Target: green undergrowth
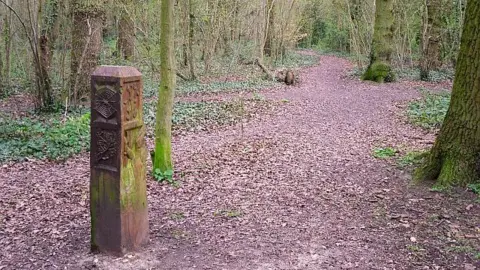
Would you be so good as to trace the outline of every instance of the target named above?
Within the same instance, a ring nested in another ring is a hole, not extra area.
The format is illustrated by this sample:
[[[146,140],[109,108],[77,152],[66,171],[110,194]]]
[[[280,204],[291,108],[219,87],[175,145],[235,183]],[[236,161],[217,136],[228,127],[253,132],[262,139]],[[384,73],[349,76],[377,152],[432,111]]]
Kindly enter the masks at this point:
[[[421,99],[413,101],[408,104],[407,111],[406,113],[409,120],[412,124],[419,126],[423,128],[428,129],[440,128],[442,124],[448,109],[450,102],[451,93],[447,92],[437,93],[432,93],[427,91],[423,91],[423,96]]]
[[[273,65],[277,68],[287,68],[292,69],[304,67],[310,67],[316,65],[319,61],[319,56],[310,54],[307,52],[302,53],[302,52],[297,51],[295,52],[290,52],[286,53],[283,57],[280,57],[274,61]]]
[[[383,148],[375,148],[373,151],[373,156],[378,159],[385,159],[393,157],[397,155],[398,150],[395,149],[391,147],[385,147]]]
[[[421,80],[420,75],[420,69],[416,67],[414,68],[397,68],[396,67],[395,72],[400,80],[415,81],[419,81]],[[430,71],[430,81],[432,82],[453,81],[454,77],[454,69],[449,68],[447,69],[443,69],[436,71]]]
[[[195,94],[215,94],[224,93],[247,92],[257,91],[275,86],[279,82],[270,81],[264,79],[264,74],[254,65],[244,65],[244,69],[238,68],[229,73],[225,73],[228,68],[222,72],[215,73],[218,77],[213,77],[211,82],[191,81],[184,81],[180,79],[177,80],[177,87],[174,93],[178,96],[183,96]],[[285,56],[273,61],[272,65],[276,69],[281,69],[285,68],[292,69],[314,66],[319,62],[319,56],[297,51],[293,52],[287,52]],[[146,79],[144,85],[144,97],[149,98],[158,96],[159,82],[154,79]],[[273,60],[265,59],[265,63],[271,63]],[[250,74],[247,76],[244,74]]]
[[[23,160],[26,158],[49,159],[54,160],[63,159],[89,149],[90,133],[90,113],[84,114],[75,114],[63,119],[58,116],[50,117],[47,115],[35,118],[24,118],[19,120],[6,118],[0,119],[0,162],[12,160]]]
[[[241,81],[217,81],[209,83],[202,83],[198,81],[184,82],[179,82],[175,94],[178,96],[186,96],[194,94],[214,94],[223,93],[246,92],[251,92],[256,91],[267,88],[272,87],[278,83],[271,81],[263,80],[259,78],[252,78],[252,79]],[[156,97],[158,94],[158,90],[159,86],[158,83],[149,82],[145,84],[144,91],[144,96],[147,98]]]
[[[16,119],[0,114],[0,162],[13,161],[21,161],[27,158],[58,160],[62,160],[90,149],[90,114],[83,112],[70,113],[66,119],[61,112],[47,114],[43,114],[39,117],[31,115],[20,119]],[[243,119],[248,119],[257,115],[264,110],[273,108],[274,104],[266,100],[261,95],[257,94],[247,99],[238,99],[226,102],[175,102],[172,121],[173,131],[177,133],[210,130],[216,127],[221,126],[237,124]],[[149,136],[153,136],[153,131],[155,123],[155,102],[146,102],[144,106],[144,118],[149,130]]]
[[[261,110],[265,108],[272,108],[273,104],[266,100],[259,98],[251,98],[246,100],[238,99],[226,102],[210,101],[188,102],[179,102],[175,103],[172,119],[173,131],[179,133],[190,131],[200,131],[209,130],[215,127],[237,124],[241,119],[248,119],[256,115]],[[154,102],[144,103],[144,118],[147,125],[153,129],[155,122],[156,105]]]
[[[393,72],[395,75],[397,80],[402,81],[420,81],[420,70],[417,68],[394,68]],[[430,82],[434,82],[453,81],[454,77],[454,69],[443,69],[445,70],[433,71],[430,72]],[[349,71],[348,76],[351,77],[355,77],[360,78],[365,74],[366,68],[361,68],[355,67]]]
[[[426,155],[427,152],[423,151],[408,151],[401,156],[397,159],[397,163],[398,167],[403,168],[416,166],[420,164],[423,160]]]
[[[469,190],[477,195],[477,202],[480,203],[480,182],[476,183],[473,183],[468,185],[468,188]],[[480,260],[480,256],[478,259]]]
[[[372,156],[378,159],[393,161],[395,162],[398,168],[412,168],[417,165],[421,163],[427,152],[423,151],[416,150],[410,151],[412,150],[400,150],[396,148],[392,147],[378,147],[373,149]]]

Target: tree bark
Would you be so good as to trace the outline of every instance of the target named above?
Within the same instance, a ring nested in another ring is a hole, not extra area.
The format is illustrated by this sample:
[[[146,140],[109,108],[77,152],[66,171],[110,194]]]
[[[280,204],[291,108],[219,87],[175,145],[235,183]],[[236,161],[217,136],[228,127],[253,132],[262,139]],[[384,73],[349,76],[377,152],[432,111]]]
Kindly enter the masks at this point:
[[[267,21],[266,26],[266,35],[264,47],[264,52],[265,56],[272,56],[274,51],[274,34],[275,28],[274,30],[275,24],[275,10],[274,1],[276,0],[269,0],[267,1],[266,12]]]
[[[4,70],[3,63],[3,57],[1,49],[0,51],[0,98],[4,97],[6,94],[4,83],[3,68]],[[0,27],[0,33],[2,29]]]
[[[6,9],[6,14],[4,20],[4,30],[3,35],[5,46],[5,66],[4,79],[4,83],[9,84],[10,80],[11,57],[11,50],[12,40],[11,27],[12,15],[12,11],[8,9],[7,11]],[[10,6],[12,1],[6,0],[6,4]]]
[[[175,0],[161,0],[161,38],[160,48],[161,52],[160,61],[161,61],[160,76],[161,81],[157,105],[155,137],[155,151],[153,163],[153,171],[160,169],[162,173],[173,169],[173,164],[171,152],[171,138],[172,116],[174,97],[174,91],[176,83],[175,60],[174,37],[174,8]]]
[[[391,66],[391,61],[393,50],[393,41],[394,19],[393,8],[394,4],[394,0],[376,0],[376,9],[374,31],[370,56],[370,64],[362,78],[364,80],[369,80],[381,83],[386,82],[391,82],[396,79]]]
[[[188,0],[189,25],[188,48],[188,61],[190,72],[190,79],[192,80],[196,80],[195,67],[195,57],[193,48],[194,40],[195,26],[194,5],[193,0]]]
[[[131,13],[132,9],[132,5],[131,1],[123,0],[123,5],[120,17],[119,24],[119,31],[117,45],[117,50],[122,58],[122,59],[130,61],[133,60],[135,51],[135,26],[133,18]]]
[[[455,185],[465,185],[479,181],[480,159],[480,102],[478,98],[480,94],[480,30],[480,1],[468,1],[465,21],[452,94],[451,103],[442,127],[434,145],[422,166],[416,170],[415,177],[416,181],[429,180],[435,180],[438,185],[446,186]]]
[[[52,106],[54,101],[53,98],[51,81],[50,77],[51,63],[53,56],[54,48],[57,36],[55,30],[57,24],[59,5],[58,0],[49,0],[45,2],[44,10],[42,17],[41,33],[39,39],[39,54],[40,69],[37,73],[39,78],[41,87],[38,99],[41,101],[42,108],[47,110]]]
[[[105,14],[103,1],[75,0],[73,7],[73,20],[74,26],[72,30],[71,70],[70,87],[70,91],[71,104],[75,106],[83,99],[89,100],[90,86],[90,75],[98,64],[100,54],[102,45],[102,41],[103,19]]]
[[[424,34],[422,40],[422,59],[420,63],[420,78],[425,81],[430,81],[430,70],[437,70],[442,66],[441,53],[442,30],[443,26],[442,19],[443,12],[442,11],[442,0],[426,0],[426,17],[424,21]]]

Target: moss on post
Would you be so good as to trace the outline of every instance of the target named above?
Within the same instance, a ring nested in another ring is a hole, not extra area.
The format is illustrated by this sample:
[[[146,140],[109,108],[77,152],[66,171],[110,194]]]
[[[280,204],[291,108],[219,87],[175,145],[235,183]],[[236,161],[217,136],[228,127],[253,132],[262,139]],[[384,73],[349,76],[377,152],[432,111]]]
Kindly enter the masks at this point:
[[[480,97],[480,31],[480,1],[468,1],[465,22],[453,89],[451,103],[442,127],[434,146],[430,152],[423,165],[416,170],[414,177],[415,181],[435,180],[438,185],[446,186],[455,185],[464,185],[479,181],[480,147]]]
[[[391,57],[393,50],[393,29],[394,25],[393,4],[393,0],[376,0],[376,14],[375,19],[374,34],[372,42],[372,47],[370,55],[370,64],[366,71],[362,77],[363,80],[369,80],[381,83],[386,82],[391,82],[395,80],[395,75],[391,67]]]

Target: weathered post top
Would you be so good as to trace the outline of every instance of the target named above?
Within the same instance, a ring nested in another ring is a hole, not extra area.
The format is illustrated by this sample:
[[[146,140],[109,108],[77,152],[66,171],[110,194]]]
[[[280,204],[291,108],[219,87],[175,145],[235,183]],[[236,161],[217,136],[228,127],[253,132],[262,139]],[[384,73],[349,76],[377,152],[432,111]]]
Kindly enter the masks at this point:
[[[147,150],[145,142],[145,130],[143,119],[142,74],[133,67],[109,66],[100,66],[93,73],[91,79],[91,152],[90,156],[91,176],[90,185],[91,219],[91,245],[92,251],[100,251],[120,255],[137,249],[148,241],[148,218],[146,188],[146,162]]]

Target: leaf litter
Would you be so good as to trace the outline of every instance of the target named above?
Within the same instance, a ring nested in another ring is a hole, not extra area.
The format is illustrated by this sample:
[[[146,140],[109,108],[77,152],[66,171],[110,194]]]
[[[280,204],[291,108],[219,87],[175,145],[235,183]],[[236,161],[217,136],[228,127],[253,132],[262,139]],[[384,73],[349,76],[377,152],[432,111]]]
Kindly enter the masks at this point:
[[[89,215],[88,206],[89,161],[87,155],[81,155],[61,163],[38,161],[5,164],[0,169],[2,195],[0,199],[0,269],[406,269],[475,269],[479,267],[478,253],[480,249],[480,208],[476,195],[466,190],[454,190],[450,192],[432,192],[429,186],[411,186],[409,168],[400,168],[372,156],[372,150],[379,145],[407,145],[420,149],[428,147],[435,136],[407,124],[398,117],[398,104],[419,97],[419,92],[405,82],[382,85],[355,80],[344,75],[352,68],[349,61],[331,56],[323,56],[319,65],[302,70],[302,83],[295,87],[283,87],[265,93],[266,100],[286,100],[290,101],[267,113],[258,112],[248,121],[216,128],[189,130],[174,138],[176,177],[181,186],[161,185],[148,178],[150,242],[142,251],[119,258],[89,253]]]

